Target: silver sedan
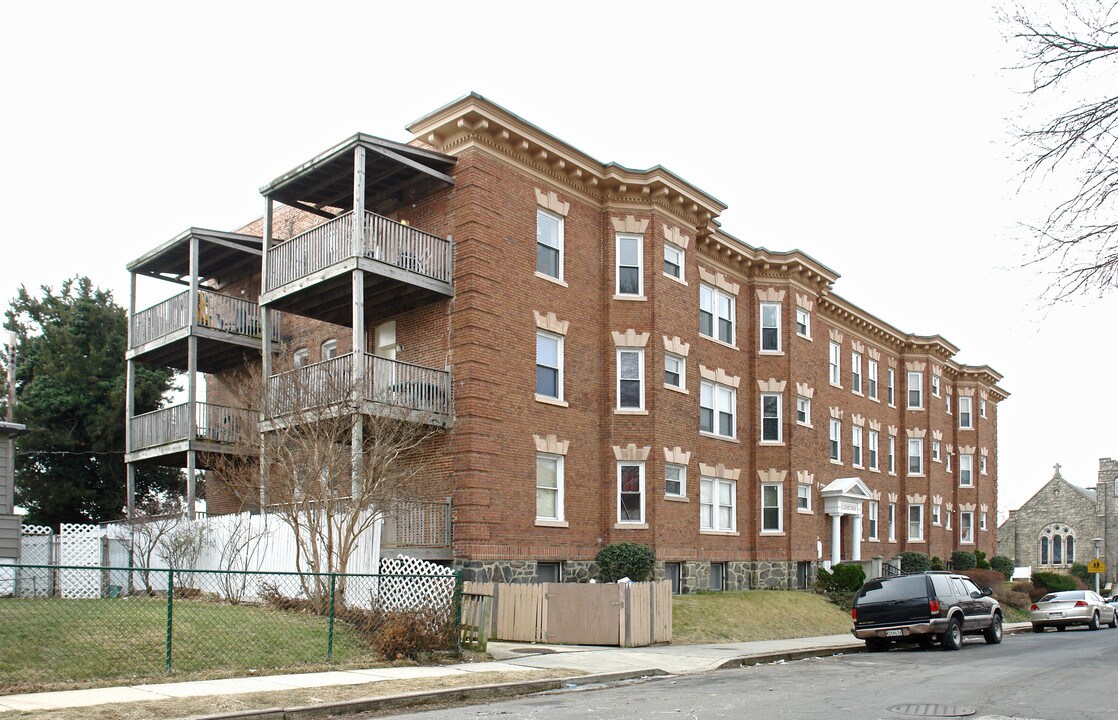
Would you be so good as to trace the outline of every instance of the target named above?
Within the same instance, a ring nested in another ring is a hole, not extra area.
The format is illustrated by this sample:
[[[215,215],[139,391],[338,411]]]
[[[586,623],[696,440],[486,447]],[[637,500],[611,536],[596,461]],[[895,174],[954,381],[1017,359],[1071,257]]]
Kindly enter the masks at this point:
[[[1112,628],[1118,627],[1118,609],[1108,604],[1102,597],[1090,590],[1075,590],[1051,593],[1044,596],[1038,602],[1031,605],[1030,618],[1034,632],[1043,632],[1046,627],[1054,627],[1061,632],[1071,625],[1085,625],[1092,630],[1097,630],[1103,623]]]

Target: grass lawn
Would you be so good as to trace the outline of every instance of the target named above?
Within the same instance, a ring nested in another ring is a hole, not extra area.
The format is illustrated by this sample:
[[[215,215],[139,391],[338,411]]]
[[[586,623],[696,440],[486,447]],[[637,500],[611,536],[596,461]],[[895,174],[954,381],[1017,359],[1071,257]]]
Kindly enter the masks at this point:
[[[750,590],[731,592],[706,592],[672,597],[673,644],[685,644],[752,641],[844,634],[848,634],[852,625],[850,614],[830,603],[822,596],[802,591]]]
[[[167,607],[164,599],[132,596],[118,599],[0,599],[0,693],[7,693],[104,684],[166,681]],[[171,642],[172,677],[216,677],[257,672],[265,674],[282,669],[313,669],[327,662],[327,618],[252,606],[178,600],[173,605]],[[332,667],[360,660],[369,665],[376,655],[345,623],[335,622]]]

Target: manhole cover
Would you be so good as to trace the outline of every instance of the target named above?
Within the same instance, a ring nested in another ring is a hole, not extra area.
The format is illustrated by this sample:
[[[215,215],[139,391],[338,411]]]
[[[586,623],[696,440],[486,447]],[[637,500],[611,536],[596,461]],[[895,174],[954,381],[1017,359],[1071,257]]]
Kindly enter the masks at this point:
[[[975,714],[975,709],[959,706],[921,703],[913,703],[890,706],[887,710],[891,712],[922,717],[945,718],[968,717]]]
[[[522,654],[552,654],[556,651],[546,648],[511,648],[510,652]]]

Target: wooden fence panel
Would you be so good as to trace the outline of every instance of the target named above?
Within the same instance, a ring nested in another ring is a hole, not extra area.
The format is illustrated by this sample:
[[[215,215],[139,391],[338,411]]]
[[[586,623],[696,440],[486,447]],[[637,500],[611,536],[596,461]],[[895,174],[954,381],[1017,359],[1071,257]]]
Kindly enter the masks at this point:
[[[503,640],[534,642],[543,642],[546,637],[546,613],[544,584],[498,584],[495,595],[497,611],[497,637]]]
[[[621,636],[621,647],[634,647],[651,645],[652,587],[651,583],[631,583],[624,586],[623,628]]]
[[[547,585],[547,642],[563,644],[616,645],[620,643],[621,621],[624,611],[622,586],[614,584],[587,584],[553,583]]]
[[[653,607],[652,616],[652,643],[670,643],[672,639],[673,628],[672,621],[672,603],[671,582],[666,580],[653,583],[652,596]]]

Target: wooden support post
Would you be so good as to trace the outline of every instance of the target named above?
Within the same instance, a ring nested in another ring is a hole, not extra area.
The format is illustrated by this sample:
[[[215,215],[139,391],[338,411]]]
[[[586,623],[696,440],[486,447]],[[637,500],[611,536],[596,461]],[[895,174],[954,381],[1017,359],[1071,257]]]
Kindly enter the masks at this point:
[[[135,368],[133,359],[128,359],[126,363],[126,413],[125,420],[126,486],[126,498],[128,518],[130,522],[134,520],[135,508],[135,470],[133,464],[126,460],[132,449],[132,422],[134,414],[135,382]],[[128,341],[128,350],[132,348],[134,337],[134,329],[136,309],[137,274],[133,271],[130,275],[130,294],[127,335]]]
[[[353,392],[353,424],[351,434],[352,497],[358,498],[364,489],[363,454],[363,418],[360,411],[365,399],[366,376],[366,343],[364,293],[364,272],[356,268],[352,274],[352,377],[354,385]],[[365,148],[359,145],[354,149],[353,214],[353,254],[359,257],[364,255],[365,190]]]
[[[270,396],[269,385],[272,372],[272,358],[270,348],[270,339],[272,332],[269,308],[260,301],[258,305],[261,316],[261,371],[262,381],[261,414],[260,421],[263,422],[269,410],[269,405],[273,400]],[[265,207],[262,246],[261,301],[268,288],[269,254],[272,242],[273,222],[273,200],[269,197],[265,197]],[[268,469],[266,454],[266,438],[264,432],[259,433],[260,473],[259,499],[261,513],[268,504]]]
[[[190,238],[189,255],[190,289],[188,306],[190,314],[189,319],[187,383],[187,412],[188,416],[187,437],[187,463],[186,512],[189,520],[195,520],[195,466],[196,458],[193,449],[197,436],[198,427],[197,418],[197,371],[198,340],[194,329],[201,325],[199,298],[200,294],[199,281],[199,238],[193,234]]]

